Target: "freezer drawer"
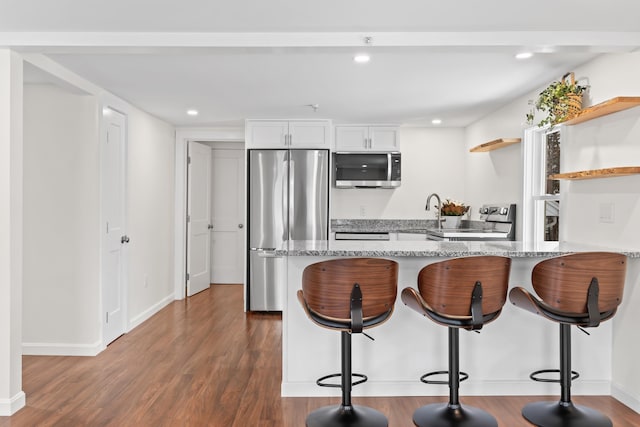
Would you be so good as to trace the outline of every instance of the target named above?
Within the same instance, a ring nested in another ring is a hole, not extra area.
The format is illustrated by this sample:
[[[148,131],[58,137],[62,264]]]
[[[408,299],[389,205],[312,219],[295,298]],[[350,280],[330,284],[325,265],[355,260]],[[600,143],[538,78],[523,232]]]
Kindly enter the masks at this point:
[[[250,259],[249,296],[249,309],[252,311],[282,311],[284,298],[286,275],[285,257],[274,257],[269,251],[259,250],[251,250],[249,255]]]

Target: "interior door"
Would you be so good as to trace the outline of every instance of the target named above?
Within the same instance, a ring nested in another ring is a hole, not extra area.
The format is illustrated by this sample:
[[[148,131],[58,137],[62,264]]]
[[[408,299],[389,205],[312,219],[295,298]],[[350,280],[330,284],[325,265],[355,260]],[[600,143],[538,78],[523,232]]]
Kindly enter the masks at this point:
[[[102,300],[103,344],[107,345],[125,332],[126,275],[125,246],[129,239],[126,235],[125,218],[125,165],[126,137],[125,116],[111,109],[105,109],[103,117],[105,124],[102,140],[101,159],[101,171],[102,237],[102,266],[101,270],[102,290]]]
[[[244,175],[244,150],[238,149],[213,149],[212,172],[212,201],[211,210],[212,214],[211,253],[211,283],[222,284],[236,283],[241,284],[243,280],[244,236],[245,236],[244,217],[245,182]]]
[[[191,296],[210,287],[210,260],[211,200],[211,148],[203,144],[189,141],[188,152],[188,185],[187,238],[187,295]]]

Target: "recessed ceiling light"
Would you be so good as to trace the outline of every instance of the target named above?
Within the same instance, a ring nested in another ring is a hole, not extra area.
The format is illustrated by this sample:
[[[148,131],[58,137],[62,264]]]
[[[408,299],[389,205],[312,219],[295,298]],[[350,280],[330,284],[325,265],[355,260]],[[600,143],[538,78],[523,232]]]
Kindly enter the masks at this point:
[[[442,123],[442,120],[437,118],[431,121],[432,124],[437,125],[438,125]]]
[[[370,61],[370,56],[366,54],[356,54],[358,55],[354,56],[354,61],[358,63],[366,63]]]
[[[194,109],[189,109],[191,110],[187,110],[187,114],[191,116],[196,116],[200,113],[198,111]]]
[[[516,59],[528,59],[532,57],[534,53],[530,52],[519,52],[521,53],[517,53],[515,56]]]

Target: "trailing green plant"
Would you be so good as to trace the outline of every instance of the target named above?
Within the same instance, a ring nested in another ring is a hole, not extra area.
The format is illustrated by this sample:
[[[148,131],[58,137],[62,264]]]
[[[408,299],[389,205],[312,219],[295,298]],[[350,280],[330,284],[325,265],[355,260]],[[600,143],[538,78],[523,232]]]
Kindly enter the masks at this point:
[[[535,102],[529,101],[534,106],[526,116],[527,124],[531,125],[534,124],[535,114],[537,110],[547,114],[538,123],[539,128],[547,125],[555,125],[567,120],[571,109],[575,108],[579,109],[583,93],[587,90],[588,86],[576,84],[573,78],[567,81],[567,77],[572,73],[568,73],[559,81],[554,81],[541,92]]]

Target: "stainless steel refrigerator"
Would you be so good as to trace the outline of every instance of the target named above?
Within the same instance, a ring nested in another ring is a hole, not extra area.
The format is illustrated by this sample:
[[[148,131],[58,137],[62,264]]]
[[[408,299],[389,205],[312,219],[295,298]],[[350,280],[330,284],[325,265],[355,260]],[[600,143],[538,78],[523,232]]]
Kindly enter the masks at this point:
[[[329,154],[327,150],[275,150],[250,150],[248,158],[249,182],[248,216],[249,220],[248,269],[249,309],[253,311],[281,311],[283,307],[283,298],[286,285],[286,271],[284,258],[274,256],[274,249],[281,247],[286,240],[327,240],[328,231]]]

